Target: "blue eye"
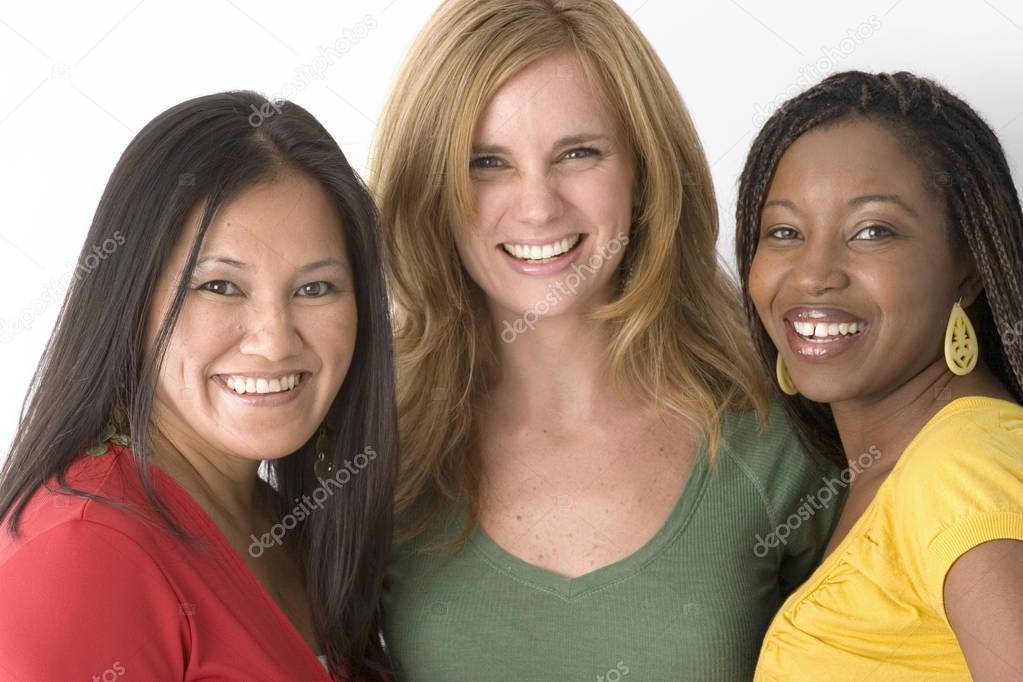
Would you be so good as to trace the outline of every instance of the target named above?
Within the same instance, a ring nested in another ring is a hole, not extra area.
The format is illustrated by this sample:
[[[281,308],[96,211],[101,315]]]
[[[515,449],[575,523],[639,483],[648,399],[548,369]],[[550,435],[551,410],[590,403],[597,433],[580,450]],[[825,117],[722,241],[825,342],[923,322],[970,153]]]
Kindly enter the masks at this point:
[[[565,153],[563,157],[567,160],[574,160],[587,158],[600,155],[599,151],[595,149],[586,147],[581,147],[572,149]]]
[[[482,156],[471,160],[470,165],[470,169],[484,170],[495,169],[499,168],[503,165],[503,161],[499,158],[495,156]]]
[[[305,293],[304,297],[321,297],[333,292],[337,291],[337,287],[330,283],[325,281],[320,281],[307,284],[302,286],[299,291]]]
[[[892,229],[882,225],[874,224],[863,228],[854,235],[854,240],[861,240],[859,236],[868,231],[876,231],[874,237],[867,237],[862,240],[878,240],[895,234]],[[880,235],[876,233],[880,231]]]
[[[228,293],[227,290],[232,287],[237,291],[237,287],[233,283],[223,280],[212,280],[199,286],[198,289],[208,291],[215,294],[227,296],[236,295]]]

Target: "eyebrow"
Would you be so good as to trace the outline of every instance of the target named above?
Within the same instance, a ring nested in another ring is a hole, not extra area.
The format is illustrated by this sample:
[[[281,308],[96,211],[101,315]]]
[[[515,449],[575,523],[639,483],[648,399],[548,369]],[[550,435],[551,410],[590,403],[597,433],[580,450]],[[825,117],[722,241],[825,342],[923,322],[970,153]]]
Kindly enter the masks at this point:
[[[856,197],[847,202],[849,206],[859,206],[871,203],[890,203],[899,206],[912,215],[918,218],[918,213],[906,202],[899,195],[893,194],[886,195],[878,194],[873,194]],[[781,199],[766,201],[764,207],[765,209],[771,206],[781,206],[797,212],[800,212],[795,203],[789,200]]]
[[[303,273],[313,271],[321,268],[332,267],[347,271],[348,269],[344,263],[332,258],[328,258],[312,262],[298,268],[297,271]],[[197,262],[196,267],[202,266],[208,263],[217,263],[243,270],[249,269],[249,265],[237,260],[220,256],[206,256],[201,258]]]
[[[880,195],[882,194],[874,194],[872,195],[866,195],[854,198],[849,203],[850,206],[858,206],[870,203],[891,203],[899,206],[912,215],[918,217],[917,212],[905,201],[897,194]]]
[[[559,139],[554,143],[553,148],[559,148],[598,141],[607,141],[610,139],[607,135],[596,133],[582,133],[563,137]],[[506,154],[510,151],[505,147],[498,145],[481,144],[472,146],[472,153],[477,154]]]

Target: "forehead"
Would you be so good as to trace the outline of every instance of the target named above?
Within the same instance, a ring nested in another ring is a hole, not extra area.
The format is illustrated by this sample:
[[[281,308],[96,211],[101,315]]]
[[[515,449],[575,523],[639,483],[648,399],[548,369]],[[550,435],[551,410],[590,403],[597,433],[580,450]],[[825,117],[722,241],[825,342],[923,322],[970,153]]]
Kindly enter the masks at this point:
[[[482,142],[502,142],[530,139],[536,139],[549,142],[565,135],[582,131],[612,134],[616,128],[616,119],[599,89],[589,82],[577,56],[571,51],[561,51],[534,61],[512,76],[497,89],[484,108],[476,127],[476,140]]]
[[[783,154],[776,169],[769,193],[772,197],[778,193],[803,194],[821,191],[871,193],[875,192],[896,193],[913,197],[921,201],[925,201],[927,173],[920,160],[910,155],[901,141],[886,126],[867,120],[851,120],[815,128],[800,136]]]
[[[331,198],[318,182],[303,172],[288,169],[269,180],[246,188],[221,206],[210,225],[201,249],[201,254],[230,255],[238,260],[256,263],[278,261],[282,264],[300,265],[310,260],[310,255],[339,256],[344,254],[343,229],[339,213]],[[192,212],[177,249],[185,258],[199,226],[203,205],[198,205]]]

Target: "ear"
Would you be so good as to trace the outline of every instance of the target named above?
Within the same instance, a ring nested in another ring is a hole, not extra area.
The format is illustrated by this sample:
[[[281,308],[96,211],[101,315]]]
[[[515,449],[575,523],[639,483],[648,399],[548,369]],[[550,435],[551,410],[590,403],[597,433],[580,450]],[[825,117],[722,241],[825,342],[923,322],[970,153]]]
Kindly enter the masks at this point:
[[[964,308],[969,308],[984,289],[984,285],[983,280],[972,254],[967,253],[962,263],[960,270],[960,275],[958,291],[963,300],[962,304]]]

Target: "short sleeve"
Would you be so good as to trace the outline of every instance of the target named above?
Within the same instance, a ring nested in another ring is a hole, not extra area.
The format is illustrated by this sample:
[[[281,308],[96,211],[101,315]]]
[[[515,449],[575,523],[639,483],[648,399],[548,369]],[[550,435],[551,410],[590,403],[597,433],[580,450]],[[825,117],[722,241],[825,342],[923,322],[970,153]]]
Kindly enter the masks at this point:
[[[5,679],[33,681],[37,680],[100,679],[184,680],[188,646],[187,613],[160,569],[138,544],[121,532],[90,521],[76,520],[61,523],[34,537],[12,553],[0,567],[0,674]]]
[[[753,549],[754,557],[763,558],[773,555],[778,563],[779,587],[783,597],[792,592],[811,575],[819,563],[843,506],[848,486],[837,466],[826,461],[816,453],[807,453],[779,402],[773,400],[765,429],[760,429],[752,410],[731,421],[729,435],[731,449],[738,453],[737,464],[744,470],[760,496],[765,512],[763,532],[755,535]]]
[[[920,448],[919,454],[901,474],[895,497],[894,522],[906,531],[899,540],[908,565],[922,582],[926,596],[938,613],[944,613],[943,593],[945,577],[958,558],[981,543],[1001,539],[1023,540],[1023,436],[999,427],[998,420],[957,414],[957,419],[947,421]]]
[[[806,459],[805,467],[794,477],[795,491],[785,499],[777,500],[776,504],[779,520],[775,533],[789,531],[782,555],[780,572],[781,595],[786,596],[808,579],[820,563],[843,506],[847,490],[847,484],[838,467],[825,461],[812,460],[805,454],[801,453]]]

